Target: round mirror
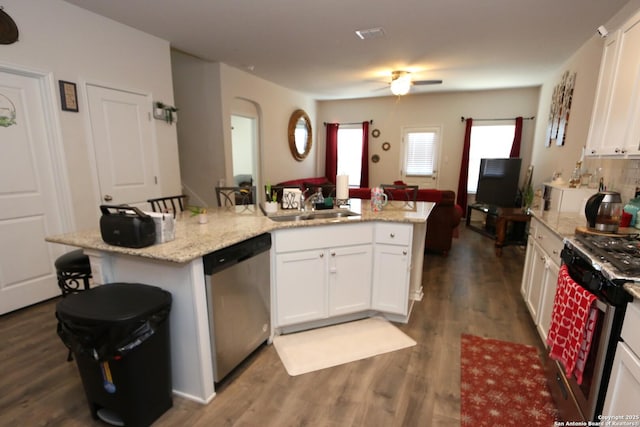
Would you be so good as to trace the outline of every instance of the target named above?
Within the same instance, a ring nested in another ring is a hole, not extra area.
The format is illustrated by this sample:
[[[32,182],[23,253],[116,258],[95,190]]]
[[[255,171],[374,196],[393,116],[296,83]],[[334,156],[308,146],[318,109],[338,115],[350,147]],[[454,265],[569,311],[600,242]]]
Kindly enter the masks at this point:
[[[301,161],[306,158],[310,151],[312,143],[312,129],[310,120],[308,116],[304,111],[299,109],[292,114],[289,121],[288,130],[289,147],[293,156],[296,160]]]

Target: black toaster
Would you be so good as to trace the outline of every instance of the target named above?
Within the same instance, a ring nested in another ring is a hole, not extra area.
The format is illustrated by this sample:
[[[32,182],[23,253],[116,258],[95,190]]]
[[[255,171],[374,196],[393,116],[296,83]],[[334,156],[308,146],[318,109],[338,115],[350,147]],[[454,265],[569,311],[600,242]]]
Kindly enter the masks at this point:
[[[111,245],[133,248],[141,248],[155,244],[156,232],[154,219],[137,208],[126,205],[101,205],[100,208],[102,215],[100,219],[100,229],[103,241]]]

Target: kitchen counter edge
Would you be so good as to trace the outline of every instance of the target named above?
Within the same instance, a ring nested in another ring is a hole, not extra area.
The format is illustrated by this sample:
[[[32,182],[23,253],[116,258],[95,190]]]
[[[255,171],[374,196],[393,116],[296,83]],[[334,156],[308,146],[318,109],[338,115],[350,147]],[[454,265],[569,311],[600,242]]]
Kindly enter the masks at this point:
[[[45,241],[82,248],[129,255],[164,261],[179,263],[186,263],[207,254],[259,235],[279,229],[377,221],[407,223],[425,223],[435,204],[430,202],[417,202],[413,209],[390,208],[379,212],[371,212],[364,203],[356,209],[350,209],[358,214],[348,217],[324,219],[315,219],[311,221],[294,221],[278,222],[270,220],[258,209],[250,209],[237,207],[233,209],[210,209],[207,215],[208,223],[200,224],[197,217],[191,217],[185,211],[182,218],[176,221],[175,237],[172,241],[153,245],[143,248],[131,248],[109,245],[103,241],[99,229],[80,231],[46,237]]]

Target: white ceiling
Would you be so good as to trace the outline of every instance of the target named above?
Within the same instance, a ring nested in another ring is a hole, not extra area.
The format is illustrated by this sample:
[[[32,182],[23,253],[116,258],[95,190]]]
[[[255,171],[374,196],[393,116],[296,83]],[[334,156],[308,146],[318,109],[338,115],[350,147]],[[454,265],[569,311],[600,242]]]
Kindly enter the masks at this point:
[[[435,86],[413,86],[412,92],[488,89],[539,85],[604,24],[629,0],[290,0],[67,0],[66,1],[169,41],[172,47],[207,60],[224,63],[285,87],[306,93],[318,99],[340,99],[390,95],[385,87],[392,70],[408,70],[414,72],[414,79],[444,79],[444,84]],[[382,39],[359,40],[354,31],[382,26],[385,35]]]

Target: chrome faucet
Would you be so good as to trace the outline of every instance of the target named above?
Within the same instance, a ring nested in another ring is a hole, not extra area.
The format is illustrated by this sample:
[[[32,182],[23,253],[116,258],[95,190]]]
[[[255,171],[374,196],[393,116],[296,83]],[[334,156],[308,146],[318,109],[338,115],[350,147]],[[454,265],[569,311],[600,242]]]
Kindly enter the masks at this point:
[[[305,197],[305,193],[309,190],[307,189],[301,191],[299,201],[299,210],[304,211],[306,211],[306,206],[305,201],[306,203]]]

